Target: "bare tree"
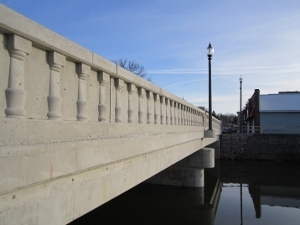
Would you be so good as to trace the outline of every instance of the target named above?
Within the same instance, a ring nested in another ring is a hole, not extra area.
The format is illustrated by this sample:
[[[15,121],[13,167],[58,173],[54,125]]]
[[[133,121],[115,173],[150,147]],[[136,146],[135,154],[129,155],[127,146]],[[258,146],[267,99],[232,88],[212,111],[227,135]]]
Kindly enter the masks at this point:
[[[121,58],[117,60],[112,60],[112,62],[116,63],[116,64],[125,69],[143,78],[149,80],[147,81],[151,81],[151,78],[146,78],[146,71],[144,67],[145,66],[140,65],[139,63],[135,61],[131,61],[126,59],[121,59]]]

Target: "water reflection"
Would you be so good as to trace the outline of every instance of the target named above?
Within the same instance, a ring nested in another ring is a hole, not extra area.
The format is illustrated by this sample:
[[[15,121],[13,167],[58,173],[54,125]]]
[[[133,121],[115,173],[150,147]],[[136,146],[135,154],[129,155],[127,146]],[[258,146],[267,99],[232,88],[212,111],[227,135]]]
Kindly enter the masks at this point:
[[[300,198],[299,167],[298,163],[286,162],[260,162],[246,161],[241,162],[235,161],[222,161],[220,164],[220,178],[222,182],[222,194],[218,208],[219,209],[215,219],[215,224],[290,224],[300,224]]]
[[[300,173],[298,164],[294,163],[266,162],[249,162],[223,161],[220,163],[216,163],[216,167],[212,169],[206,169],[205,176],[205,188],[195,188],[177,187],[147,184],[145,183],[138,186],[116,198],[70,224],[137,224],[141,225],[156,224],[180,224],[191,225],[195,224],[199,225],[203,224],[207,225],[236,224],[300,224]]]

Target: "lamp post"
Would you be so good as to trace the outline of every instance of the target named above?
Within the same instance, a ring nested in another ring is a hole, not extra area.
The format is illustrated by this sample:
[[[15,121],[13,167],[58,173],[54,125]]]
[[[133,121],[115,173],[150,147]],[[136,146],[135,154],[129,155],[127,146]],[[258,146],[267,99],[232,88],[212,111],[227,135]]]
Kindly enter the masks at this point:
[[[209,43],[209,47],[208,45],[206,52],[208,57],[209,77],[209,128],[207,132],[206,133],[207,135],[205,136],[210,137],[214,137],[214,133],[212,127],[212,102],[211,79],[211,62],[212,56],[214,53],[214,49],[211,45],[211,43]]]
[[[242,133],[242,113],[241,115],[242,107],[242,79],[243,81],[242,77],[239,78],[240,84],[240,108],[239,119],[240,129],[240,133]]]

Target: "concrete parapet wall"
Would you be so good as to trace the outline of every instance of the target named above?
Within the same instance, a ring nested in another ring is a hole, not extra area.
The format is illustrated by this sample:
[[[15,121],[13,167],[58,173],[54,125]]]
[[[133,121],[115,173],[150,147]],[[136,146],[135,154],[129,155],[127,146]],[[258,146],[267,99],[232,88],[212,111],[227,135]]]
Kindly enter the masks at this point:
[[[223,134],[220,136],[221,148],[221,159],[247,159],[270,160],[283,160],[300,161],[300,135],[278,134]]]
[[[0,193],[16,188],[24,187],[28,185],[40,182],[47,181],[72,173],[78,173],[87,169],[108,164],[117,162],[124,159],[163,149],[168,147],[203,139],[201,128],[185,127],[185,129],[177,129],[170,126],[139,125],[137,126],[125,124],[105,124],[102,126],[96,123],[79,123],[56,121],[49,123],[45,123],[45,121],[35,121],[3,119],[0,123],[3,133],[1,143],[6,144],[0,147],[0,164],[3,169],[0,178]],[[14,131],[14,136],[9,132]]]

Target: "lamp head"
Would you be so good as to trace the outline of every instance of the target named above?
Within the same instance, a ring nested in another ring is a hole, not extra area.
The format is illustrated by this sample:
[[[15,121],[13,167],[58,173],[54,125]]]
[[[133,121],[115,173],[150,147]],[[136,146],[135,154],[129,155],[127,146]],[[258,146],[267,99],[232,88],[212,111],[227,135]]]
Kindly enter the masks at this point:
[[[213,56],[212,55],[214,54],[214,49],[211,45],[211,43],[209,43],[209,46],[208,46],[206,51],[207,55],[209,58]]]

